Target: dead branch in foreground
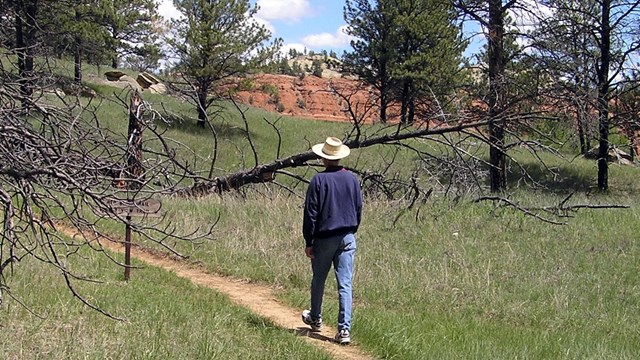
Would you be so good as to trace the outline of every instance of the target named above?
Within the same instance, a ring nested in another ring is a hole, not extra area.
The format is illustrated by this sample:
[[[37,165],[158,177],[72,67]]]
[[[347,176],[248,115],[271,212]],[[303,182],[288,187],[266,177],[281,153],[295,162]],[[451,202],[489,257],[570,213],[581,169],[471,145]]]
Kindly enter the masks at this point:
[[[100,127],[96,110],[103,100],[88,100],[89,104],[81,104],[80,98],[63,106],[51,105],[43,91],[26,96],[21,93],[19,81],[5,80],[0,87],[0,222],[0,306],[5,294],[13,299],[19,298],[9,288],[9,278],[23,259],[34,258],[60,274],[73,296],[90,308],[114,319],[119,319],[81,294],[75,285],[80,281],[96,282],[92,278],[81,273],[69,265],[68,259],[77,255],[85,247],[109,257],[115,264],[123,265],[109,255],[101,245],[92,240],[102,235],[99,224],[105,216],[130,225],[133,233],[151,241],[176,254],[173,243],[179,241],[194,242],[210,236],[215,225],[203,227],[187,234],[162,218],[156,221],[144,221],[133,219],[117,207],[122,204],[139,204],[154,197],[169,193],[174,183],[195,176],[186,165],[176,158],[173,147],[165,146],[160,150],[153,151],[145,150],[141,142],[130,142]],[[80,231],[82,236],[70,239],[55,230],[60,223]],[[153,134],[149,138],[163,144],[167,143],[154,128],[153,118],[139,125],[138,131],[147,126]],[[139,102],[123,106],[139,115],[145,105]],[[128,189],[121,185],[123,176],[135,179],[123,179],[136,185]],[[129,160],[136,154],[143,162]],[[157,184],[164,178],[168,188]],[[0,62],[0,75],[4,70]]]
[[[573,196],[573,192],[555,206],[533,207],[526,207],[506,198],[498,196],[483,196],[476,199],[472,202],[478,203],[484,201],[490,201],[497,203],[496,207],[510,207],[522,212],[526,215],[533,217],[544,222],[556,225],[566,225],[567,223],[562,221],[558,221],[541,215],[539,212],[558,218],[566,218],[571,216],[571,214],[576,212],[581,209],[627,209],[631,206],[616,204],[585,204],[567,205],[568,200]]]
[[[297,167],[305,165],[308,161],[318,159],[317,155],[311,151],[307,151],[293,155],[283,159],[280,159],[268,164],[258,165],[252,169],[238,172],[206,181],[199,182],[189,187],[176,190],[173,194],[177,196],[186,197],[195,197],[237,189],[245,185],[253,183],[262,183],[271,181],[273,173],[281,169]],[[395,133],[361,140],[357,139],[344,141],[346,145],[353,149],[365,148],[372,146],[398,142],[404,140],[451,133],[460,132],[467,129],[483,127],[489,124],[490,120],[485,120],[469,123],[464,123],[453,126],[421,129],[404,133]]]

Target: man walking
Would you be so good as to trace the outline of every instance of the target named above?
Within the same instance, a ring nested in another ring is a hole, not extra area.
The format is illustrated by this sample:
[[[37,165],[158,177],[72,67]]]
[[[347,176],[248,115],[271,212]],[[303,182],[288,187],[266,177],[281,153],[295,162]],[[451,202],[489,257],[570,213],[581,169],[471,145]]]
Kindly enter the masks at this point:
[[[324,143],[314,145],[311,150],[322,159],[325,170],[312,178],[306,194],[303,223],[303,235],[306,243],[305,254],[310,258],[313,272],[311,287],[311,308],[302,312],[302,321],[318,332],[322,326],[322,304],[326,278],[333,263],[338,288],[339,301],[338,330],[335,339],[340,344],[350,344],[350,337],[352,306],[352,279],[356,246],[355,234],[361,221],[362,199],[360,185],[356,176],[339,165],[339,161],[350,154],[350,149],[335,137],[328,137]]]

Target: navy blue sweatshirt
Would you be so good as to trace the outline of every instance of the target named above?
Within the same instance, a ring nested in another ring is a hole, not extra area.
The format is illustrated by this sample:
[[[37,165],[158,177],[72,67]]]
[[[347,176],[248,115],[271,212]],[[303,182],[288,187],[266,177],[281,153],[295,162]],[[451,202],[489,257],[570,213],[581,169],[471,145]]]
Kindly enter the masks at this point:
[[[352,173],[341,167],[332,167],[314,176],[311,181],[307,190],[305,203],[303,223],[303,235],[307,247],[312,246],[314,240],[333,236],[356,232],[360,223],[362,207],[362,197],[359,183],[357,177]]]

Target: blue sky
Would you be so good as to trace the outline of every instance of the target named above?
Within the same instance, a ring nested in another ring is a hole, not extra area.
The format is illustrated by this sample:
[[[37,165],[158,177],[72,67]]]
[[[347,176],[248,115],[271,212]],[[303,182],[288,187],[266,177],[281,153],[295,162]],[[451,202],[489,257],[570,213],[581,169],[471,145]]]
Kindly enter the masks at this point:
[[[251,0],[253,4],[257,3],[260,8],[257,14],[258,21],[262,23],[271,31],[273,36],[282,38],[284,41],[283,52],[291,48],[295,48],[300,51],[304,49],[317,51],[324,50],[335,50],[340,56],[344,50],[349,50],[351,38],[343,31],[346,25],[343,19],[343,8],[346,0]],[[159,12],[167,19],[178,15],[177,11],[173,6],[172,0],[157,0],[160,5]],[[480,44],[474,44],[470,48],[478,48]]]
[[[283,39],[285,52],[292,47],[301,51],[305,48],[309,50],[319,51],[324,49],[333,50],[340,54],[349,48],[350,37],[343,32],[345,24],[343,17],[344,0],[252,0],[252,4],[256,2],[260,8],[257,15],[258,20],[262,23],[271,31],[272,35]],[[178,16],[171,0],[158,0],[160,14],[167,18]]]

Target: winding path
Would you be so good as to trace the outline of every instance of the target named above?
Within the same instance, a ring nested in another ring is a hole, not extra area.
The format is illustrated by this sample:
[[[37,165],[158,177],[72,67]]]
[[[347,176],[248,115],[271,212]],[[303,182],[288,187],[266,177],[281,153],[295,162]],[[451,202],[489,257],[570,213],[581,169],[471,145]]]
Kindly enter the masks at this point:
[[[301,311],[281,304],[276,298],[272,289],[265,286],[249,283],[205,272],[201,269],[180,261],[153,254],[139,247],[132,246],[131,256],[149,265],[162,268],[179,276],[190,280],[195,284],[213,289],[229,297],[231,301],[250,310],[254,313],[270,320],[283,329],[287,329],[305,338],[308,343],[323,349],[337,359],[375,359],[355,346],[341,346],[332,341],[336,330],[326,325],[323,328],[321,332],[311,332],[309,328],[302,324],[300,316]],[[114,252],[124,253],[124,245],[105,239],[101,239],[100,243],[105,248]]]

